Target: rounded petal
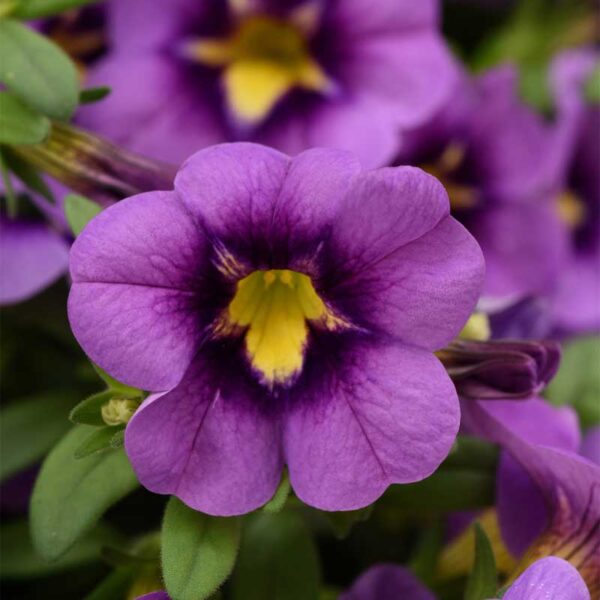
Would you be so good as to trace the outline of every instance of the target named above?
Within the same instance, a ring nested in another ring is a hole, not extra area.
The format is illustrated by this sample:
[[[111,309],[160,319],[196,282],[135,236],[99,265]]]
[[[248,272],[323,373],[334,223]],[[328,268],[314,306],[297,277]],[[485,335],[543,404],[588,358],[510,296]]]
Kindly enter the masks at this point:
[[[125,445],[128,456],[141,483],[152,492],[175,495],[192,508],[212,515],[225,516],[249,512],[266,503],[273,495],[279,482],[283,465],[279,445],[279,424],[276,414],[263,405],[256,387],[233,376],[231,370],[223,370],[223,359],[202,352],[193,362],[181,383],[169,392],[148,398],[131,420],[126,428]]]
[[[568,562],[560,558],[552,556],[537,561],[527,568],[521,576],[514,582],[503,596],[504,600],[590,600],[590,594],[585,583],[575,567]]]
[[[430,353],[414,348],[363,339],[350,341],[331,355],[314,357],[307,361],[302,377],[292,391],[284,426],[284,450],[292,486],[298,497],[308,504],[323,510],[336,511],[361,508],[374,502],[390,484],[415,482],[429,476],[446,456],[455,438],[459,426],[460,412],[456,392],[441,363]]]
[[[167,58],[157,53],[147,52],[133,55],[116,53],[110,55],[93,69],[86,83],[88,87],[109,85],[112,93],[101,102],[85,105],[78,111],[78,123],[136,152],[161,160],[178,164],[201,148],[225,141],[225,135],[221,117],[206,91],[208,84],[200,77],[190,80],[188,71],[181,69],[177,60]]]
[[[396,600],[400,599],[413,600],[435,600],[435,596],[408,570],[399,566],[390,564],[381,564],[370,568],[357,579],[352,588],[340,596],[338,600]]]
[[[28,299],[41,291],[66,273],[68,265],[68,244],[46,225],[41,223],[31,223],[1,219],[0,224],[0,305],[20,302]]]
[[[484,265],[479,246],[463,227],[450,217],[447,194],[439,182],[419,169],[404,167],[365,173],[356,179],[337,218],[330,245],[330,271],[319,285],[325,296],[358,325],[394,336],[404,343],[432,349],[442,347],[457,335],[475,306],[483,279]]]
[[[349,154],[335,150],[316,149],[308,151],[292,159],[270,148],[250,143],[237,143],[217,146],[197,153],[186,162],[176,177],[175,184],[177,192],[190,211],[202,220],[208,233],[236,255],[244,258],[253,264],[254,268],[294,268],[293,259],[314,256],[315,246],[321,243],[324,230],[330,227],[335,213],[352,177],[359,169],[359,163]]]
[[[71,253],[71,271],[73,282],[68,305],[70,321],[74,334],[90,358],[119,380],[143,389],[158,391],[168,389],[180,380],[197,348],[197,343],[204,319],[198,303],[203,274],[201,268],[206,255],[206,243],[201,231],[172,192],[151,192],[129,198],[107,209],[90,222],[74,243]]]

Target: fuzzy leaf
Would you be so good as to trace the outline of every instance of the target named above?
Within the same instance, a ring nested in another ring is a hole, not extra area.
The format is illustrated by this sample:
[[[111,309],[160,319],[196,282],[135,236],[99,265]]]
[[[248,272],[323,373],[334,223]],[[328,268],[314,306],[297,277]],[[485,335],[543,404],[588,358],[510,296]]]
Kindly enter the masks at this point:
[[[75,450],[86,440],[93,428],[86,426],[75,426],[59,443],[46,458],[36,483],[31,502],[31,523],[33,543],[40,555],[50,560],[61,556],[92,527],[110,506],[134,490],[139,484],[123,450],[96,454],[77,460],[74,456]]]
[[[20,99],[11,93],[6,91],[0,91],[0,143],[12,145],[21,145],[36,144],[45,140],[49,133],[50,129],[50,122],[48,118],[24,104]]]
[[[74,423],[96,426],[97,427],[106,425],[101,414],[101,409],[114,395],[114,391],[107,390],[88,397],[74,407],[69,415],[69,419]]]
[[[96,453],[116,449],[112,442],[114,436],[124,430],[124,426],[118,429],[115,427],[109,426],[105,426],[95,430],[75,449],[74,456],[77,459],[81,459]]]
[[[102,211],[102,207],[96,203],[84,197],[77,194],[69,194],[65,197],[64,206],[65,214],[70,227],[74,235],[78,236],[90,220]]]
[[[103,87],[98,87],[86,89],[80,92],[80,104],[84,104],[93,103],[103,99],[111,93],[111,88],[106,86],[101,86]]]
[[[209,597],[228,577],[234,566],[240,538],[240,522],[238,518],[228,518],[214,517],[197,512],[189,508],[173,496],[167,506],[162,528],[162,567],[165,584],[170,596],[179,600],[202,600]]]

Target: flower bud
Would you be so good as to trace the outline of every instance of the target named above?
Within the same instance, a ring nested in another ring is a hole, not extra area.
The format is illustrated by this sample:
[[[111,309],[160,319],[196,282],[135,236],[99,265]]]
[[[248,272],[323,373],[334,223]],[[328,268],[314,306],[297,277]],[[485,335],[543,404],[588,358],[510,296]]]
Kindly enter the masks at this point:
[[[105,423],[110,426],[125,424],[129,421],[139,406],[139,402],[133,399],[116,397],[111,399],[101,407],[101,414]]]

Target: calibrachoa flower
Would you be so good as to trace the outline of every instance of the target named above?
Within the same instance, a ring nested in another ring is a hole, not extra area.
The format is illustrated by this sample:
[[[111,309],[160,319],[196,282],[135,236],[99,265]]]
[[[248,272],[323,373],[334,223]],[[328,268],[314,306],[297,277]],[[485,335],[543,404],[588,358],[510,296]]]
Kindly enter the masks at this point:
[[[155,0],[150,8],[144,0],[120,0],[109,5],[108,31],[111,53],[91,74],[89,84],[110,85],[113,91],[109,98],[81,111],[82,124],[153,157],[178,163],[199,148],[226,141],[253,140],[293,154],[318,145],[352,150],[369,166],[378,166],[390,161],[398,150],[401,130],[423,123],[449,97],[456,74],[450,54],[437,30],[438,0],[384,0],[375,3],[364,0],[328,0],[284,2],[280,0]]]
[[[125,447],[141,483],[154,492],[176,495],[193,508],[212,514],[227,515],[253,510],[271,499],[286,463],[295,493],[307,503],[326,510],[354,509],[371,503],[392,483],[414,482],[431,474],[448,452],[459,426],[457,395],[446,372],[432,352],[454,339],[475,305],[483,276],[483,262],[477,243],[450,215],[447,195],[436,179],[413,167],[362,171],[356,159],[341,151],[315,149],[291,158],[265,147],[243,143],[212,147],[191,157],[178,173],[174,191],[141,194],[116,204],[97,216],[76,240],[71,253],[72,286],[68,311],[74,334],[93,361],[123,382],[148,390],[166,392],[149,397],[127,425]]]
[[[590,600],[590,594],[577,570],[564,560],[556,557],[547,557],[536,562],[526,569],[506,591],[502,596],[503,600]],[[395,600],[402,597],[408,600],[435,600],[435,596],[408,571],[400,567],[392,565],[378,565],[370,569],[361,576],[349,591],[342,595],[338,600]]]

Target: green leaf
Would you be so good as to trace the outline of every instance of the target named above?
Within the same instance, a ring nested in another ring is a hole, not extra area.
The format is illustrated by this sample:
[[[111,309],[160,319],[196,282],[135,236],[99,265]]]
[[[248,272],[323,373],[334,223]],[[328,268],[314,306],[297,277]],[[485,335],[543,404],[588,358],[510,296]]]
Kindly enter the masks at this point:
[[[46,458],[36,482],[31,502],[31,525],[33,542],[38,552],[47,559],[56,559],[62,555],[87,531],[91,528],[110,506],[134,490],[139,484],[123,450],[95,454],[79,460],[75,459],[74,452],[94,429],[86,426],[75,426],[59,443]]]
[[[465,594],[465,600],[484,600],[495,597],[495,593],[497,588],[497,576],[495,560],[491,545],[487,536],[479,523],[475,523],[475,558],[472,571],[468,577]]]
[[[317,600],[319,591],[319,564],[315,544],[304,522],[298,513],[287,510],[276,514],[258,513],[250,519],[244,532],[238,563],[232,579],[232,600]]]
[[[591,75],[585,83],[584,92],[587,103],[596,105],[600,104],[600,63],[594,69]]]
[[[563,346],[561,365],[557,374],[546,390],[546,395],[554,405],[571,405],[578,413],[582,427],[586,428],[600,423],[600,368],[600,337],[583,337]]]
[[[440,553],[444,543],[444,529],[441,518],[438,522],[423,529],[420,534],[416,545],[414,554],[410,562],[410,570],[424,583],[429,584],[433,584]]]
[[[52,15],[78,7],[96,2],[99,0],[22,0],[17,7],[12,13],[13,16],[23,19],[33,19]]]
[[[173,496],[167,505],[162,528],[162,568],[165,585],[170,596],[179,600],[202,600],[209,597],[228,577],[234,566],[240,538],[240,522],[238,518],[230,518],[214,517],[197,512],[189,508]]]
[[[370,517],[373,507],[372,505],[364,508],[350,511],[330,512],[324,512],[323,514],[329,522],[333,530],[335,535],[338,539],[342,539],[346,538],[357,523],[366,521]]]
[[[280,483],[272,499],[266,504],[262,508],[263,511],[273,513],[279,512],[283,509],[291,491],[291,485],[287,471],[285,471],[282,476]]]
[[[7,165],[14,174],[31,190],[43,196],[50,202],[54,202],[53,194],[42,177],[36,169],[7,148],[3,153]]]
[[[127,592],[131,586],[134,575],[133,569],[129,568],[119,568],[114,571],[108,576],[89,594],[83,600],[114,600],[117,598],[125,598]]]
[[[49,119],[42,114],[30,108],[12,93],[5,91],[0,91],[0,143],[12,145],[29,144],[37,144],[43,142],[49,134],[51,125]]]
[[[0,529],[0,550],[2,557],[0,564],[0,577],[15,579],[40,577],[67,570],[88,563],[99,560],[102,545],[116,542],[116,534],[110,529],[104,526],[99,526],[92,531],[58,560],[50,562],[43,559],[35,552],[30,537],[28,522],[24,520],[3,525]]]
[[[2,460],[0,460],[0,482],[10,476],[33,464],[44,456],[69,428],[67,417],[68,412],[73,403],[73,397],[71,393],[64,393],[32,397],[13,401],[0,411],[0,445]]]
[[[118,381],[112,377],[97,365],[93,363],[93,367],[99,376],[106,384],[108,388],[117,392],[121,395],[132,398],[143,396],[143,392],[139,389],[129,386]]]
[[[428,516],[453,511],[479,509],[493,505],[495,490],[495,474],[487,471],[455,468],[447,469],[443,468],[421,482],[411,484],[390,486],[377,505],[412,515]]]
[[[0,147],[0,172],[4,189],[1,196],[4,200],[6,204],[6,210],[8,218],[16,218],[18,211],[18,198],[16,197],[9,171],[6,162],[6,150]]]
[[[102,211],[102,207],[96,203],[84,197],[77,194],[69,194],[65,197],[64,204],[65,214],[70,227],[74,235],[78,236],[85,227],[89,221]]]
[[[124,425],[119,429],[112,426],[105,426],[94,431],[75,449],[74,456],[77,459],[81,459],[93,454],[109,450],[115,450],[116,448],[112,441],[115,435],[121,433],[124,429]]]
[[[124,426],[122,429],[117,429],[110,441],[111,448],[116,449],[120,448],[124,446],[125,428]]]
[[[0,21],[0,39],[2,39],[2,61],[0,61],[0,79],[8,89],[18,96],[32,108],[53,119],[68,120],[76,109],[79,97],[77,71],[72,61],[56,44],[17,21],[7,19]]]
[[[74,423],[81,424],[90,425],[103,428],[106,424],[102,417],[101,412],[102,407],[114,396],[113,390],[107,390],[93,395],[87,398],[75,406],[69,415],[69,419]]]
[[[497,446],[488,442],[472,436],[459,435],[451,452],[443,464],[443,468],[479,469],[492,471],[496,470],[498,460],[499,450]]]
[[[79,99],[80,104],[84,104],[93,103],[103,99],[111,93],[111,88],[106,86],[101,86],[103,87],[98,87],[86,89],[81,91]]]

